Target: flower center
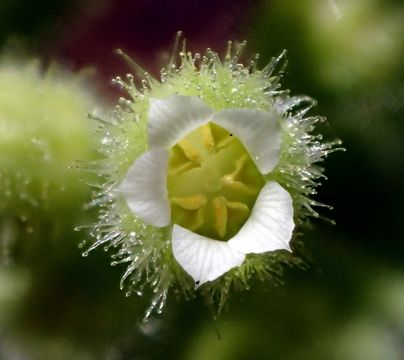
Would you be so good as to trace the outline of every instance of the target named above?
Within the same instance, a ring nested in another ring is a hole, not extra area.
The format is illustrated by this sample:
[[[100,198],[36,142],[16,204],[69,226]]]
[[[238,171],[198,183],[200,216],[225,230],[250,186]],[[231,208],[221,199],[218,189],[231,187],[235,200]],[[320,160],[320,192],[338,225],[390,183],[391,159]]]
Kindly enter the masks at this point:
[[[218,240],[228,240],[236,234],[249,217],[250,212],[261,189],[264,185],[264,179],[241,142],[224,128],[210,122],[193,131],[171,148],[170,152],[167,184],[173,222],[201,235]]]

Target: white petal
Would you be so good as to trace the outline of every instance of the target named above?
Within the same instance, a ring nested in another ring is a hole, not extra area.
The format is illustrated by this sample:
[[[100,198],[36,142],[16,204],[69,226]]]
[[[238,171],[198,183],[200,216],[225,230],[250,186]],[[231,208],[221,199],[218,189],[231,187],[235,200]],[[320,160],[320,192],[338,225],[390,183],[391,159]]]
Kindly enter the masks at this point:
[[[234,267],[241,265],[244,260],[245,255],[230,248],[226,242],[210,239],[190,231],[178,225],[174,225],[173,229],[172,238],[173,253],[176,260],[182,267],[194,280],[197,286],[199,286],[209,281],[213,281]]]
[[[289,243],[291,239],[294,227],[292,199],[288,192],[275,182],[268,182],[262,189],[253,208],[251,215],[247,221],[236,235],[228,241],[230,247],[245,254],[252,253],[260,253],[283,249],[290,250]]]
[[[247,109],[228,109],[219,112],[213,116],[213,122],[221,126],[239,138],[248,151],[262,174],[267,174],[278,164],[281,144],[281,128],[278,119],[278,115],[274,112],[269,112]]]
[[[167,176],[168,158],[169,154],[166,149],[157,148],[140,155],[129,169],[123,181],[117,190],[124,195],[131,210],[143,220],[147,224],[162,227],[169,225],[171,214],[167,191]]]
[[[176,95],[163,99],[151,99],[150,103],[148,129],[148,137],[150,147],[163,147],[168,148],[172,146],[192,131],[210,120],[213,114],[213,110],[206,106],[202,100],[196,97]]]

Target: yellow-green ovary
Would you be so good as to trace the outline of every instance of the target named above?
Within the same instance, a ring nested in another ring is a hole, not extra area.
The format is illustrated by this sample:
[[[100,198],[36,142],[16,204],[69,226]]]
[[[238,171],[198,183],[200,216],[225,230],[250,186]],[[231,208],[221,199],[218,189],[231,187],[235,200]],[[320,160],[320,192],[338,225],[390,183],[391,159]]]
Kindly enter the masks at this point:
[[[264,179],[241,142],[226,130],[218,125],[209,122],[189,134],[170,149],[169,166],[167,184],[173,222],[201,235],[218,240],[228,240],[236,234],[248,218],[259,192],[264,184]]]

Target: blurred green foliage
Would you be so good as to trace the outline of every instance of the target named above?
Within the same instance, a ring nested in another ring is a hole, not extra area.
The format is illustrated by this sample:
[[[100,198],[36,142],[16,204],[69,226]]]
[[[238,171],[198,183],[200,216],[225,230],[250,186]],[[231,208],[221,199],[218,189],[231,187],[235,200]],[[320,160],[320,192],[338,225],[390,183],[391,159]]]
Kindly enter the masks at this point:
[[[324,164],[328,178],[316,199],[335,206],[332,212],[323,209],[323,214],[336,220],[336,226],[318,220],[305,230],[303,252],[309,265],[309,270],[287,269],[281,286],[255,282],[248,292],[234,294],[226,311],[217,321],[199,299],[184,303],[171,298],[165,313],[146,324],[140,322],[147,294],[143,298],[127,297],[118,289],[120,269],[109,267],[107,255],[100,251],[86,258],[81,257],[78,243],[88,235],[72,231],[75,225],[91,223],[92,212],[83,212],[82,205],[89,199],[90,190],[73,175],[64,174],[67,164],[80,159],[92,142],[85,116],[97,102],[78,91],[70,91],[69,109],[77,109],[69,115],[81,135],[65,141],[60,131],[71,130],[70,119],[56,126],[53,119],[65,113],[65,107],[57,105],[64,96],[52,91],[41,100],[29,100],[31,92],[39,89],[31,84],[31,90],[17,89],[18,95],[13,95],[12,90],[29,83],[29,75],[7,85],[4,75],[0,82],[1,98],[9,97],[14,101],[5,112],[4,101],[0,103],[0,173],[26,173],[39,184],[51,179],[57,191],[62,181],[71,190],[57,193],[37,207],[18,197],[19,186],[13,189],[14,197],[6,202],[4,190],[0,207],[1,238],[3,262],[0,271],[0,359],[218,359],[314,359],[371,360],[404,358],[404,246],[401,240],[403,159],[404,71],[402,66],[404,49],[404,4],[399,1],[300,0],[263,0],[247,4],[249,17],[241,22],[244,26],[240,31],[249,41],[248,50],[260,53],[261,66],[287,48],[289,63],[283,84],[294,93],[303,93],[318,99],[319,105],[313,111],[327,116],[328,121],[321,130],[328,138],[342,138],[347,151],[333,155]],[[13,34],[39,45],[45,33],[60,29],[51,36],[63,36],[63,22],[56,23],[75,6],[73,2],[31,4],[21,0],[0,2],[0,40],[2,44]],[[63,154],[51,170],[44,165],[33,142],[32,127],[58,145],[50,153]],[[28,119],[26,125],[13,130],[13,136],[6,136],[5,118],[9,119],[13,111]],[[31,117],[39,112],[52,115],[50,119],[36,115]],[[49,105],[53,110],[42,110]]]

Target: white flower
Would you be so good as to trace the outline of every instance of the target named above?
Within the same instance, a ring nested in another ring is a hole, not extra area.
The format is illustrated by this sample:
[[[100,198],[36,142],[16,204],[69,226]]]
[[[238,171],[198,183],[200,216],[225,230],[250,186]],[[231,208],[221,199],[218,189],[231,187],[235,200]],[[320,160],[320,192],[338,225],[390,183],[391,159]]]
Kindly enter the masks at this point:
[[[159,227],[170,227],[173,255],[182,268],[193,278],[197,286],[216,279],[231,269],[242,264],[247,254],[268,252],[283,249],[290,250],[289,245],[294,227],[292,199],[288,192],[275,181],[267,181],[265,175],[269,174],[278,164],[281,144],[281,131],[278,113],[247,109],[227,109],[216,112],[197,97],[175,95],[164,99],[151,99],[148,117],[148,151],[139,156],[130,167],[118,189],[124,196],[132,212],[147,224]]]

